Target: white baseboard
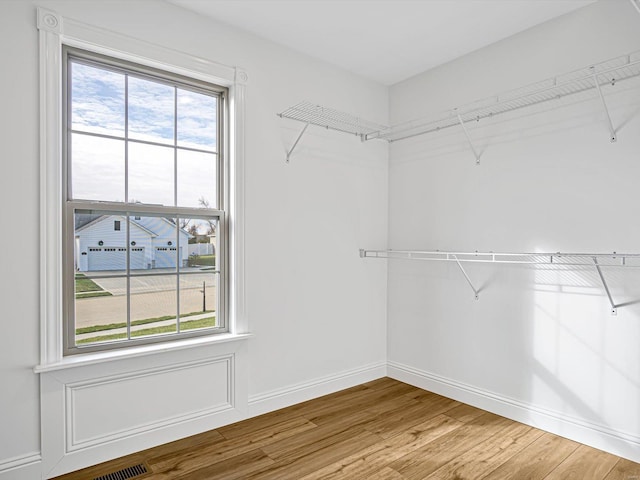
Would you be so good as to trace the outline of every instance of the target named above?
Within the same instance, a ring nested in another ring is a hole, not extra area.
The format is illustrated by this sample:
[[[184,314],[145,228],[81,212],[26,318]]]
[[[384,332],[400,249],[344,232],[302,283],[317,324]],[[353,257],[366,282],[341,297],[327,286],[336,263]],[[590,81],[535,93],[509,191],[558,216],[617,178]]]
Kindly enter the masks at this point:
[[[250,396],[245,418],[253,417],[387,376],[395,379],[494,413],[628,459],[640,463],[640,437],[618,431],[606,426],[591,423],[514,399],[503,396],[460,382],[395,362],[379,362],[289,386],[257,395]],[[0,480],[32,480],[41,478],[42,463],[40,453],[35,453],[0,461]],[[195,433],[186,429],[178,437]],[[245,419],[243,414],[240,418],[228,419],[234,421]],[[214,428],[220,425],[206,425]]]
[[[386,376],[387,374],[386,362],[381,362],[327,376],[249,397],[248,412],[248,417],[252,417],[280,409],[321,396],[329,394]]]
[[[387,375],[392,378],[476,407],[590,446],[636,462],[640,462],[640,437],[615,430],[607,426],[588,422],[570,416],[507,397],[428,372],[395,362],[390,361],[387,365]]]
[[[241,386],[235,377],[245,378],[244,375],[228,374],[230,383],[227,389],[230,397],[235,399],[229,408],[192,418],[169,418],[168,423],[158,422],[140,432],[128,431],[113,437],[99,438],[99,442],[88,443],[75,450],[70,450],[68,444],[61,443],[64,439],[56,436],[48,449],[51,458],[44,457],[44,462],[38,457],[37,473],[18,477],[0,475],[0,480],[32,480],[45,477],[49,478],[148,448],[199,433],[308,400],[386,376],[386,362],[381,362],[364,366],[254,396],[247,403],[246,386]],[[43,417],[52,424],[47,427],[53,432],[63,432],[69,430],[67,417],[73,418],[74,410],[67,405],[64,394],[74,383],[65,378],[58,378],[58,373],[54,379],[52,375],[44,375],[41,379],[44,385],[43,390],[57,392],[58,402],[53,405],[67,413],[65,418],[50,413],[52,409],[44,411]],[[123,379],[113,380],[108,376],[109,388],[118,388]],[[125,382],[133,375],[137,378],[141,369],[133,373],[128,372],[124,377]],[[94,383],[100,387],[105,382],[103,378],[98,382],[91,380],[89,387],[95,388]],[[7,464],[7,469],[17,465]]]
[[[0,461],[0,480],[32,480],[41,478],[41,456],[39,452],[34,452],[29,454]]]

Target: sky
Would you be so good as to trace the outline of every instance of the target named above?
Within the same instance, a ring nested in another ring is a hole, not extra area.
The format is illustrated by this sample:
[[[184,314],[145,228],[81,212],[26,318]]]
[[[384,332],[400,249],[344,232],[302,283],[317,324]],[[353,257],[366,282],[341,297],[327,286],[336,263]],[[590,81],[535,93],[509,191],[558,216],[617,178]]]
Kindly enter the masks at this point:
[[[204,198],[211,208],[216,208],[217,136],[217,98],[183,88],[178,88],[151,80],[71,61],[71,143],[72,195],[74,199],[148,203],[174,206],[174,190],[177,186],[177,206],[201,207],[200,198]],[[128,192],[125,192],[125,151],[128,158]],[[108,135],[108,138],[89,134]],[[174,155],[178,159],[174,166]],[[155,143],[150,145],[139,141]],[[194,148],[200,151],[184,149]]]

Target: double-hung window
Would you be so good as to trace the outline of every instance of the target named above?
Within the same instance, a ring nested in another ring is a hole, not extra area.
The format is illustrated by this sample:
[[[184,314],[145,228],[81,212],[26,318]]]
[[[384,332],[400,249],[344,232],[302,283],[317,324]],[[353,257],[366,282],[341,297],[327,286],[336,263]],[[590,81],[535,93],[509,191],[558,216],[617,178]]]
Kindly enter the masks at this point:
[[[65,47],[63,51],[63,159],[63,197],[64,352],[71,354],[227,331],[228,275],[227,172],[225,167],[223,137],[227,92],[225,88],[163,71],[71,48]]]

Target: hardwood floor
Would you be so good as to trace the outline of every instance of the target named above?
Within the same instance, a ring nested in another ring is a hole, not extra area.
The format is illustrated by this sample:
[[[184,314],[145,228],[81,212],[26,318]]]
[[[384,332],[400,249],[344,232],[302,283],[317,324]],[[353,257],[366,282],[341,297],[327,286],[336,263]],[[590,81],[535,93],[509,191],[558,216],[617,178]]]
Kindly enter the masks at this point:
[[[626,460],[388,378],[384,378],[320,398],[59,477],[56,480],[88,480],[143,462],[150,472],[134,479],[231,480],[235,479],[278,480],[346,479],[389,480],[425,479],[454,480],[640,480],[640,465]]]

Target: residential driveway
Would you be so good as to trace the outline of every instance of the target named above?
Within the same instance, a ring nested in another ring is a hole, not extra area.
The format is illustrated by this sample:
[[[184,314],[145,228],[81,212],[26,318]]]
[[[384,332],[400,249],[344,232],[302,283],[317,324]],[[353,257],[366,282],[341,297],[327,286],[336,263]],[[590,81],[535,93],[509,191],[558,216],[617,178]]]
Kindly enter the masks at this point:
[[[153,269],[154,275],[143,274],[130,277],[130,282],[131,294],[144,293],[149,293],[168,290],[176,290],[176,277],[174,269]],[[180,275],[180,289],[201,288],[204,281],[208,285],[212,285],[216,279],[217,275],[211,271],[202,271],[198,269],[185,269],[185,273]],[[115,296],[126,294],[126,278],[116,276],[117,274],[101,278],[94,278],[93,275],[102,276],[110,272],[92,272],[90,278],[102,288]],[[166,273],[166,275],[158,275],[156,274]]]

